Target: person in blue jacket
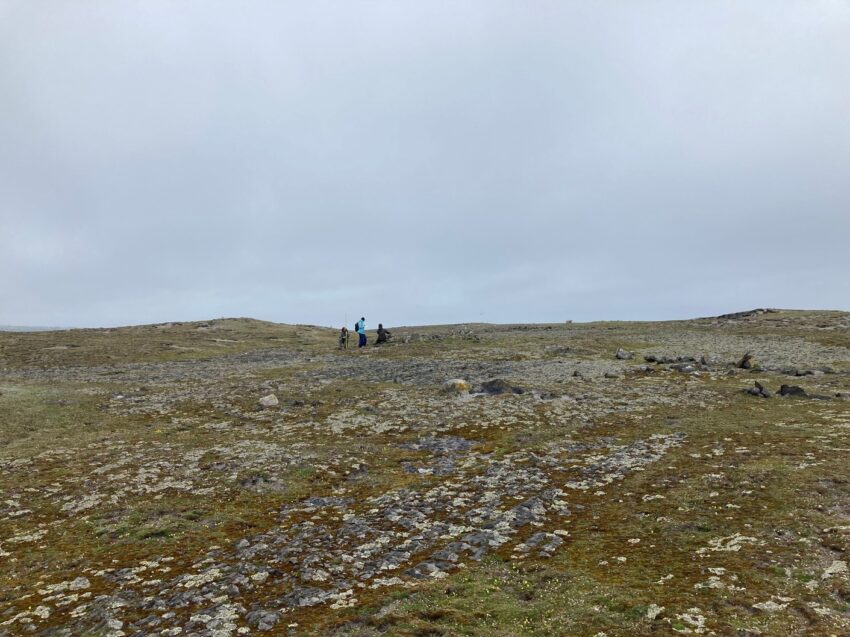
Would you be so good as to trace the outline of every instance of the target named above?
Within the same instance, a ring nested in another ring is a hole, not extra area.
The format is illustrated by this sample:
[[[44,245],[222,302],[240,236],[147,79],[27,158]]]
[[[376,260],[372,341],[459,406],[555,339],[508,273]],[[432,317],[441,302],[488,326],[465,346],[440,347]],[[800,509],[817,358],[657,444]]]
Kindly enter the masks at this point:
[[[361,348],[367,345],[366,332],[366,328],[365,317],[361,317],[361,318],[357,323],[357,332],[359,336],[358,348]]]

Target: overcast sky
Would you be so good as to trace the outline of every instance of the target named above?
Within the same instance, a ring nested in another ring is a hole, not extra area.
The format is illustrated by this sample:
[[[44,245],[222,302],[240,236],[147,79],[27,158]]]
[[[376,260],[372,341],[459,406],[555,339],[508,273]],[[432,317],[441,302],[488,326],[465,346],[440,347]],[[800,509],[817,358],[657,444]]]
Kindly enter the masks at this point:
[[[850,309],[850,1],[531,1],[258,1],[0,0],[0,324],[98,326],[237,316],[337,326],[365,315],[371,324],[687,318],[761,306]]]

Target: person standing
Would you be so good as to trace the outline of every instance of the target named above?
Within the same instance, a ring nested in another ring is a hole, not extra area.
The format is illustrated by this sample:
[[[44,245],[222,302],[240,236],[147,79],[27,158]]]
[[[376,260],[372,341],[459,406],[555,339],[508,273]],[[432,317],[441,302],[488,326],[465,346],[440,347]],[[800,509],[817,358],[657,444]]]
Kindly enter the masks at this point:
[[[346,349],[348,342],[348,330],[346,326],[342,326],[339,337],[339,349]]]
[[[366,328],[365,317],[361,317],[356,326],[359,337],[358,348],[365,347],[367,343],[366,334]]]

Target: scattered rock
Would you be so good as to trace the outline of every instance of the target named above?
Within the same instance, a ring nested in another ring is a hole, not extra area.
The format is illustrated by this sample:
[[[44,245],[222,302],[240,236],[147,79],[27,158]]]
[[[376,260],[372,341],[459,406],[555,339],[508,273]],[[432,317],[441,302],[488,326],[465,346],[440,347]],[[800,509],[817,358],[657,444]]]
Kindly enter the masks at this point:
[[[732,319],[730,320],[754,317],[767,313],[775,313],[779,310],[768,308],[756,308],[756,309],[731,313],[720,315],[716,318],[721,319]]]
[[[273,629],[279,620],[279,614],[273,611],[261,610],[247,612],[246,619],[249,625],[255,627],[261,631],[267,631]]]
[[[782,396],[806,396],[806,393],[804,389],[798,386],[783,384],[777,393]]]
[[[620,377],[615,373],[610,371],[609,371],[604,373],[604,377],[610,379],[615,379]]]
[[[754,382],[754,387],[743,390],[746,393],[753,396],[766,398],[770,398],[770,394],[766,388],[762,384],[757,381]]]
[[[629,360],[634,357],[634,353],[623,349],[624,348],[618,348],[614,356],[619,360]]]
[[[478,393],[483,393],[491,395],[496,395],[509,393],[518,394],[522,394],[526,392],[525,388],[511,384],[503,379],[494,379],[483,383],[478,390]]]
[[[848,567],[845,561],[836,560],[827,568],[822,575],[822,579],[827,579],[831,577],[836,575],[848,573]]]
[[[68,588],[72,591],[84,590],[90,588],[91,585],[89,580],[85,577],[80,576],[82,577],[78,577],[71,582]]]
[[[433,437],[421,438],[415,442],[400,445],[401,448],[416,450],[426,450],[436,454],[442,454],[468,451],[473,446],[474,442],[457,436],[447,436],[443,437]]]
[[[441,392],[448,394],[462,394],[470,392],[470,385],[466,380],[457,378],[455,379],[446,380],[441,387]]]
[[[665,607],[652,603],[647,609],[646,616],[648,620],[653,621],[662,614],[665,609]]]
[[[689,374],[696,372],[697,368],[693,365],[689,363],[677,363],[669,366],[670,370],[679,372]]]
[[[737,366],[740,369],[751,369],[755,366],[755,362],[751,353],[747,351],[738,363]]]
[[[264,408],[268,408],[276,406],[280,403],[276,395],[273,394],[269,394],[259,399],[259,405]]]
[[[769,600],[764,602],[753,604],[753,608],[761,610],[767,613],[775,613],[786,608],[789,605],[786,603],[779,603]]]
[[[674,357],[661,355],[648,355],[643,357],[646,362],[660,364],[689,363],[697,362],[695,358],[690,356],[678,356]]]

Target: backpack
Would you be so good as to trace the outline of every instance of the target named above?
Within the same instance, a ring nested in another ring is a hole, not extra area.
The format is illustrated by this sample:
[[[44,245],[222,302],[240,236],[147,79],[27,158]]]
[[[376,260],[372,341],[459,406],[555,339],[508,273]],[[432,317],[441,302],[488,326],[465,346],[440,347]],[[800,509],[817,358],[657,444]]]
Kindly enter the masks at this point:
[[[354,330],[355,332],[359,332],[359,322],[356,322],[354,325]]]

